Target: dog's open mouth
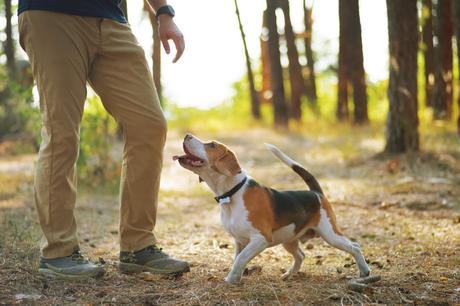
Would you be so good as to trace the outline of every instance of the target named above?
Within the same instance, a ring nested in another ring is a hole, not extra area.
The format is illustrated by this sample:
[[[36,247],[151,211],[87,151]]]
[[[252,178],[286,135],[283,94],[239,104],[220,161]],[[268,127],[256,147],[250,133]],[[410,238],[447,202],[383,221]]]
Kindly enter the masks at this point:
[[[177,155],[173,156],[173,160],[177,160],[181,163],[182,163],[195,167],[200,167],[204,164],[204,160],[194,155],[187,149],[185,145],[183,145],[183,147],[185,154],[180,156]]]

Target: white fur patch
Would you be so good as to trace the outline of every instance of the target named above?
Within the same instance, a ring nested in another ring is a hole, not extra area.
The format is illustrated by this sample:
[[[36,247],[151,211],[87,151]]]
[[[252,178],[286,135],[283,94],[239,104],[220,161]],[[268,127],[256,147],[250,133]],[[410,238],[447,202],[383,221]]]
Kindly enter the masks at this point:
[[[274,245],[290,241],[296,238],[295,228],[295,224],[291,222],[291,224],[285,226],[273,232],[273,245]]]
[[[189,151],[194,155],[207,162],[209,162],[208,158],[203,142],[202,142],[197,138],[195,136],[191,136],[191,138],[184,141],[184,144]]]

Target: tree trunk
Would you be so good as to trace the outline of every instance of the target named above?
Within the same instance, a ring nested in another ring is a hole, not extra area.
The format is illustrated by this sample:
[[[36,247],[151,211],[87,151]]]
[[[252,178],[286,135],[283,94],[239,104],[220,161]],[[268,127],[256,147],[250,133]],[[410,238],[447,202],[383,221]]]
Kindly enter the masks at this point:
[[[249,88],[250,92],[251,100],[251,112],[254,119],[260,119],[261,115],[260,112],[260,103],[258,94],[255,88],[254,79],[253,73],[251,65],[251,61],[248,50],[246,40],[245,34],[241,20],[237,0],[234,0],[235,10],[237,16],[239,27],[240,32],[243,44],[246,62],[247,74]]]
[[[388,26],[389,41],[390,69],[388,94],[389,98],[389,111],[387,119],[386,134],[386,144],[385,151],[393,153],[400,153],[419,149],[418,123],[417,108],[417,61],[418,39],[418,27],[417,0],[387,0]]]
[[[144,0],[144,11],[148,12],[149,19],[152,29],[152,37],[153,41],[152,52],[152,59],[153,63],[152,66],[152,70],[154,82],[161,105],[163,106],[163,102],[161,78],[161,41],[159,37],[158,28],[158,23],[155,16],[154,12],[150,8],[149,4]]]
[[[425,105],[431,107],[433,102],[433,89],[435,76],[434,59],[433,36],[433,23],[432,4],[432,0],[423,0],[422,3],[422,23],[423,21],[422,30],[423,49],[424,59],[425,88]]]
[[[281,61],[280,62],[279,36],[277,27],[276,14],[277,5],[276,1],[271,0],[267,0],[267,17],[268,39],[268,44],[270,63],[270,70],[272,93],[272,100],[274,111],[274,121],[275,127],[287,128],[288,124],[288,119],[287,108],[284,89]]]
[[[453,32],[452,23],[451,0],[438,0],[436,6],[435,33],[438,43],[435,49],[435,79],[433,105],[433,115],[435,119],[450,119],[452,115],[453,94],[452,89],[452,63],[453,59],[452,50],[452,38]]]
[[[306,92],[309,102],[315,106],[317,98],[316,79],[314,65],[314,59],[312,47],[312,22],[313,24],[312,15],[312,8],[307,7],[306,0],[303,1],[305,32],[304,45],[305,43],[305,53],[307,61],[307,71],[306,88]]]
[[[346,54],[347,50],[346,43],[341,41],[345,40],[344,35],[340,34],[339,41],[339,48],[338,71],[338,100],[336,116],[339,121],[347,120],[349,116],[348,101],[348,66],[347,68],[348,63]],[[340,26],[340,32],[341,32],[344,27]]]
[[[269,102],[272,96],[271,86],[270,79],[270,63],[269,59],[268,40],[267,12],[265,9],[263,13],[262,32],[260,37],[261,53],[262,77],[262,83],[261,96],[263,102]]]
[[[365,74],[363,63],[363,59],[360,18],[359,13],[359,5],[358,0],[339,0],[339,20],[340,24],[339,55],[339,95],[337,117],[342,120],[346,115],[347,111],[345,111],[347,100],[345,97],[348,93],[348,82],[350,82],[353,88],[354,118],[354,123],[365,123],[368,121],[367,104],[367,100]]]
[[[301,108],[301,101],[302,95],[304,91],[304,79],[302,74],[302,70],[301,66],[299,62],[299,56],[295,40],[295,35],[292,27],[290,13],[289,0],[281,0],[281,7],[283,11],[285,22],[285,36],[287,47],[287,52],[289,63],[289,74],[291,90],[291,107],[290,109],[292,118],[296,120],[300,120],[302,111]]]
[[[453,1],[453,10],[454,14],[453,14],[455,33],[456,37],[457,51],[458,62],[460,63],[460,2],[458,1]],[[458,108],[457,129],[459,136],[460,134],[460,94],[457,98]],[[459,88],[460,86],[460,80],[458,80]],[[460,65],[457,66],[459,70],[460,72]]]
[[[164,102],[163,99],[162,91],[161,76],[161,41],[159,37],[158,28],[158,24],[154,14],[150,12],[149,17],[152,27],[153,50],[152,53],[153,66],[152,68],[154,81],[157,92],[162,107]]]
[[[4,46],[4,50],[6,57],[6,62],[9,76],[14,79],[16,76],[16,67],[15,52],[15,48],[12,30],[12,25],[11,21],[12,17],[12,11],[11,0],[5,0],[4,3],[5,13],[6,25],[5,29],[6,39]]]
[[[338,67],[338,100],[336,116],[339,121],[342,121],[349,118],[348,95],[349,69],[349,51],[347,39],[347,16],[345,16],[347,9],[347,5],[343,0],[339,0],[339,44]]]
[[[351,52],[350,53],[351,57],[350,61],[352,69],[351,70],[351,77],[353,88],[354,114],[354,122],[360,124],[368,122],[367,93],[367,89],[365,77],[365,72],[363,64],[363,54],[360,19],[358,0],[354,0],[350,2],[350,7],[353,7],[353,18],[349,21],[352,21],[352,33],[350,43]]]

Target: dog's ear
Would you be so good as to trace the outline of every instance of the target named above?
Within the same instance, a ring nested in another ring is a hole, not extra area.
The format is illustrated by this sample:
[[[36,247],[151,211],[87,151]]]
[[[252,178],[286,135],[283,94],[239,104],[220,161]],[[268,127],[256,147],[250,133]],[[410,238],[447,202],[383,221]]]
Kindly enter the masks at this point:
[[[215,162],[214,167],[220,173],[230,177],[230,176],[234,176],[240,172],[241,168],[236,157],[234,153],[230,151],[227,151],[226,154],[219,159]]]

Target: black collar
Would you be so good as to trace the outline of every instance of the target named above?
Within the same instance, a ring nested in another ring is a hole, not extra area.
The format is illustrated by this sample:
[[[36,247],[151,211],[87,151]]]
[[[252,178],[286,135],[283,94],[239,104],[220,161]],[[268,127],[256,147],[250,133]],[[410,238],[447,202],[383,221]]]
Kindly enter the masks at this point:
[[[234,195],[235,193],[239,191],[240,188],[244,185],[247,180],[247,176],[245,176],[244,179],[230,190],[224,194],[220,196],[215,197],[214,199],[220,204],[225,204],[230,202],[230,197]]]

